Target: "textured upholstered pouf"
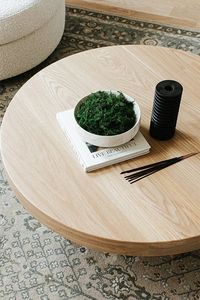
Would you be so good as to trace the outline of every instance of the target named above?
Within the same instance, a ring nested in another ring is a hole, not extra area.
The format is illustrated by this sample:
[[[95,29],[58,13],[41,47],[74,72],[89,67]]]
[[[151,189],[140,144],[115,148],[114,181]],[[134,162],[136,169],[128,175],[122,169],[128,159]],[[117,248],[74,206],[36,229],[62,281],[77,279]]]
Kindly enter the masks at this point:
[[[48,57],[58,44],[62,36],[65,22],[65,0],[1,0],[0,3],[0,80],[14,76],[24,72],[34,67]]]

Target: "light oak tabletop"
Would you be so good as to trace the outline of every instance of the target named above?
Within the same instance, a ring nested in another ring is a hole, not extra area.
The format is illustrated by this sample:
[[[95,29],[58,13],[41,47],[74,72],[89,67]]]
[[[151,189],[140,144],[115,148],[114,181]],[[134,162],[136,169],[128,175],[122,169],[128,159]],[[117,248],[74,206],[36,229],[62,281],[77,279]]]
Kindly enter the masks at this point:
[[[60,60],[44,69],[31,78],[18,92],[10,103],[3,120],[1,132],[1,149],[2,157],[9,181],[19,200],[33,216],[63,236],[75,242],[98,250],[133,255],[166,255],[184,252],[200,248],[200,155],[194,156],[130,185],[119,172],[128,169],[200,150],[200,57],[178,50],[158,47],[126,45],[100,48],[79,53]],[[140,106],[142,115],[141,124],[141,131],[151,146],[150,154],[89,173],[84,172],[75,154],[56,121],[56,113],[74,107],[81,98],[99,89],[104,90],[119,90],[135,98]],[[183,92],[175,136],[169,141],[158,141],[149,136],[149,127],[156,83],[167,79],[176,80],[182,84]]]

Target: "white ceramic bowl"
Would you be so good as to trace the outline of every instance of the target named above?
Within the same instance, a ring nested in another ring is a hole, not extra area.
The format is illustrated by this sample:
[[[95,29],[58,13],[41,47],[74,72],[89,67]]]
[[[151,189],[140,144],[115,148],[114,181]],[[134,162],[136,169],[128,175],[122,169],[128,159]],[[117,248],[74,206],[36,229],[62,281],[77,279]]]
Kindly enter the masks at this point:
[[[134,103],[134,109],[136,117],[136,122],[134,126],[132,128],[125,132],[120,134],[107,136],[100,135],[94,134],[90,132],[87,131],[80,126],[76,120],[75,115],[76,110],[80,105],[80,104],[86,100],[87,96],[83,98],[79,101],[75,107],[74,112],[74,117],[76,125],[77,130],[82,139],[90,144],[101,147],[113,147],[121,145],[131,140],[137,133],[139,129],[140,125],[141,114],[139,106],[135,100],[131,97],[123,93],[127,100]],[[112,91],[106,91],[107,93],[111,92],[117,95],[120,93],[118,91],[114,91],[110,90]]]

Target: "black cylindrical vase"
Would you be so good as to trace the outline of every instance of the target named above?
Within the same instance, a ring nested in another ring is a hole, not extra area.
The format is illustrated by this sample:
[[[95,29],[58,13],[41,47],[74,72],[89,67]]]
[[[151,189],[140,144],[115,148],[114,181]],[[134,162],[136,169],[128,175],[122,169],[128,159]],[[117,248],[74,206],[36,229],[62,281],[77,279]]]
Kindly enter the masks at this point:
[[[181,84],[176,81],[170,80],[166,80],[159,82],[156,86],[153,106],[150,125],[150,135],[155,138],[161,140],[167,140],[173,137],[175,132],[176,125],[180,104],[183,88]]]

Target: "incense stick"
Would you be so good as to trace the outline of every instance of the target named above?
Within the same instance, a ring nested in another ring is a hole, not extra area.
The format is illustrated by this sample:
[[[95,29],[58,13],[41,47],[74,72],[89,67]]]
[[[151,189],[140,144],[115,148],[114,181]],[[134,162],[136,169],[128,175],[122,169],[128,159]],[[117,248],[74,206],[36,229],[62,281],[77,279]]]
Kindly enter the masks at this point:
[[[175,162],[167,163],[167,164],[163,166],[164,165],[154,168],[150,168],[152,169],[145,170],[144,174],[142,174],[138,176],[128,179],[129,183],[133,183],[140,180],[141,179],[157,172],[174,164],[179,161],[173,161]]]
[[[176,157],[169,159],[165,160],[150,164],[142,166],[137,168],[126,170],[121,172],[120,174],[123,174],[132,172],[137,171],[151,167],[155,166],[168,162],[172,161],[178,158],[180,159],[184,159],[193,155],[195,155],[199,153],[200,152],[195,152],[197,153],[191,153],[183,156],[177,157]]]
[[[197,154],[199,154],[199,152],[194,152],[196,153],[189,153],[189,154],[178,157],[176,157],[169,159],[161,161],[143,166],[125,171],[124,171],[119,174],[132,173],[130,172],[134,173],[126,176],[125,175],[125,179],[129,181],[131,184],[144,178],[167,167],[185,159]]]
[[[145,169],[141,171],[136,172],[130,175],[123,177],[127,180],[139,177],[149,173],[150,172],[157,170],[159,170],[166,167],[171,165],[179,161],[178,159],[175,160],[170,162],[166,162],[163,164],[159,164],[161,165],[151,167],[147,169]]]
[[[127,171],[122,171],[120,174],[130,173],[141,170],[156,166],[161,165],[159,164],[164,164],[164,163],[172,161],[176,158],[177,158],[179,157],[176,157],[166,160],[161,161],[154,163],[139,167],[133,169],[125,170]]]
[[[129,181],[130,184],[132,184],[142,179],[155,173],[160,170],[159,168],[159,170],[155,170],[151,172],[146,174],[147,175],[141,176],[140,177],[135,179],[136,180]]]

